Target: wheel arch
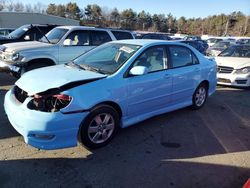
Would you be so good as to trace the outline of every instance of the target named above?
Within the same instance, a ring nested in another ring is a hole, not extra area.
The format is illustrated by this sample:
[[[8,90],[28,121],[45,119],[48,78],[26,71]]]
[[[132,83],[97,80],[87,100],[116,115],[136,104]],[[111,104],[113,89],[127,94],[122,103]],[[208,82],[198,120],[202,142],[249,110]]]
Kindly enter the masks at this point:
[[[118,114],[120,119],[121,119],[123,114],[122,111],[121,107],[116,103],[112,101],[106,101],[96,104],[96,105],[90,109],[93,109],[100,105],[106,105],[110,106],[116,110]]]
[[[198,87],[203,84],[207,87],[207,90],[209,90],[209,81],[208,80],[204,80],[201,82],[200,83],[197,87]]]
[[[53,66],[51,65],[56,65],[56,63],[54,62],[55,61],[49,58],[38,58],[36,59],[32,59],[26,63],[26,66],[28,66],[35,63],[43,63]]]

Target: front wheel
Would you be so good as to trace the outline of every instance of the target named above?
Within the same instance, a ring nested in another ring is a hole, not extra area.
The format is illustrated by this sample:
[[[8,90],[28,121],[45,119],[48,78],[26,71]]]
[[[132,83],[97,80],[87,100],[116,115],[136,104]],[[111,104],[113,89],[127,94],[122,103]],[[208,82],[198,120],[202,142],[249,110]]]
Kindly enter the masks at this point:
[[[205,103],[207,98],[208,90],[207,86],[204,84],[200,84],[195,91],[193,95],[192,102],[193,102],[192,107],[194,109],[199,109],[204,106]]]
[[[83,122],[80,128],[80,138],[83,145],[90,149],[93,149],[102,147],[108,144],[112,139],[115,135],[118,129],[119,125],[119,116],[116,110],[110,106],[106,105],[100,105],[93,109]]]

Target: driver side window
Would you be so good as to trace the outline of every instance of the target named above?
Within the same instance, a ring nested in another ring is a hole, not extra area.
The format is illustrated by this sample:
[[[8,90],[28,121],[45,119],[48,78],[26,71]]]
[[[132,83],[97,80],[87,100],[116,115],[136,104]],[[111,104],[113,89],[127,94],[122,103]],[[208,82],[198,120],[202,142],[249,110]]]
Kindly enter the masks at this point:
[[[152,72],[163,70],[167,68],[167,60],[165,52],[165,48],[162,46],[155,46],[157,47],[152,47],[144,51],[135,61],[133,65],[133,67],[138,66],[144,66],[148,68],[148,71],[149,73]]]
[[[88,46],[89,44],[90,39],[89,38],[89,32],[87,31],[74,31],[68,35],[66,39],[69,39],[70,41],[71,46]]]

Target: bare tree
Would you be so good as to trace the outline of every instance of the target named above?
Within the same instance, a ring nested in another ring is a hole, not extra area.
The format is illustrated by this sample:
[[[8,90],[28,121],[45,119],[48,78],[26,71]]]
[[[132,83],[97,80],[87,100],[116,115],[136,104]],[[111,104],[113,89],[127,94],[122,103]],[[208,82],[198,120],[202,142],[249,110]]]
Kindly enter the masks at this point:
[[[14,9],[14,1],[12,0],[7,0],[6,5],[6,9],[7,7],[8,11],[12,12]]]
[[[25,7],[25,12],[30,13],[34,12],[33,11],[33,9],[31,5],[30,4],[26,4]]]
[[[37,3],[33,5],[33,12],[38,13],[43,13],[44,14],[46,12],[47,6],[41,3],[42,2],[37,2]]]
[[[23,12],[24,11],[24,7],[23,3],[19,2],[15,3],[14,4],[14,11],[19,12]]]
[[[6,6],[5,3],[6,3],[5,0],[0,0],[0,11],[2,11],[5,7]]]

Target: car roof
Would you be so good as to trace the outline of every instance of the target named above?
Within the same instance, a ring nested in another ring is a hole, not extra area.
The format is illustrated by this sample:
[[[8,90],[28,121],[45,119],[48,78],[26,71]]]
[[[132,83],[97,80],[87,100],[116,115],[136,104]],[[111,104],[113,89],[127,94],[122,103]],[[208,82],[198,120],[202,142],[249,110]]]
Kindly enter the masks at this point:
[[[128,44],[137,45],[144,46],[151,45],[155,45],[159,44],[157,45],[172,44],[182,44],[184,47],[185,45],[186,44],[175,41],[168,41],[162,40],[146,39],[130,39],[128,40],[124,40],[112,41],[112,43],[121,43]]]
[[[36,26],[37,27],[42,26],[40,27],[49,26],[58,26],[54,24],[26,24],[19,27],[27,26],[25,27]]]
[[[250,44],[233,44],[235,45],[231,45],[234,46],[247,47],[250,47]]]
[[[68,30],[75,29],[79,29],[79,30],[83,29],[84,31],[84,29],[93,30],[109,30],[111,29],[100,28],[85,26],[59,26],[56,28],[70,29]]]
[[[14,30],[14,28],[0,28],[0,30]]]

